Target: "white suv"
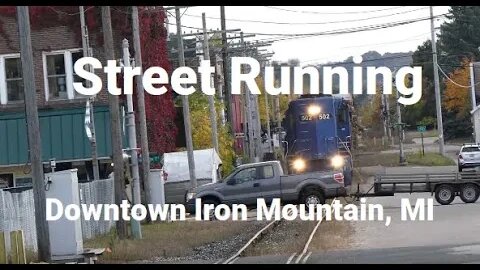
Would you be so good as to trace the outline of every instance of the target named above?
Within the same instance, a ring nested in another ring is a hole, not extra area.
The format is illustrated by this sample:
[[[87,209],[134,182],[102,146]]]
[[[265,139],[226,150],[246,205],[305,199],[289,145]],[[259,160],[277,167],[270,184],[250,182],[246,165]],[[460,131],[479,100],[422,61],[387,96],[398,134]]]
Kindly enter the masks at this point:
[[[459,172],[462,172],[463,168],[471,168],[480,167],[480,145],[476,144],[464,144],[461,148],[459,153],[458,156],[458,168]]]

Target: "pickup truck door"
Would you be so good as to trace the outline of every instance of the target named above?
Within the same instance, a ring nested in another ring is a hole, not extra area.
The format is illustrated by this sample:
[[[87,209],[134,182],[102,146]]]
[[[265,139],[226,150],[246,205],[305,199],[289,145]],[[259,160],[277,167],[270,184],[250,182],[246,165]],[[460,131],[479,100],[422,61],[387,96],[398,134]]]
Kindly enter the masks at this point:
[[[266,203],[270,203],[273,198],[281,198],[281,190],[280,175],[275,175],[274,169],[272,165],[266,165],[258,167],[258,175],[260,179],[259,183],[261,187],[262,196],[265,200]]]
[[[224,199],[225,203],[230,204],[236,203],[241,204],[252,205],[256,204],[256,199],[262,196],[261,191],[259,180],[257,176],[257,167],[249,167],[251,168],[246,168],[239,171],[232,177],[232,183],[225,186],[222,191],[222,195],[224,195]]]

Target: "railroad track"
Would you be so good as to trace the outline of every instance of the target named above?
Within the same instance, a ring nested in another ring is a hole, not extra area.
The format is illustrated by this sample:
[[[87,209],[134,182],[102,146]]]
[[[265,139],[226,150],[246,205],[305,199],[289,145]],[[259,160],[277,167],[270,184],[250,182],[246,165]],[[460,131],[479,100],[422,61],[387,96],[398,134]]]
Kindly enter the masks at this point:
[[[216,264],[232,264],[236,261],[241,257],[242,257],[247,249],[252,247],[260,241],[263,237],[265,235],[273,230],[279,223],[285,220],[281,219],[279,220],[274,220],[270,222],[259,230],[254,236],[232,256],[225,260],[221,260],[216,262]],[[310,234],[302,250],[294,253],[288,258],[286,264],[293,264],[306,263],[309,257],[313,253],[309,249],[310,244],[318,230],[324,218],[322,214],[322,218],[318,221],[313,229]],[[331,205],[332,205],[337,198],[333,198]]]

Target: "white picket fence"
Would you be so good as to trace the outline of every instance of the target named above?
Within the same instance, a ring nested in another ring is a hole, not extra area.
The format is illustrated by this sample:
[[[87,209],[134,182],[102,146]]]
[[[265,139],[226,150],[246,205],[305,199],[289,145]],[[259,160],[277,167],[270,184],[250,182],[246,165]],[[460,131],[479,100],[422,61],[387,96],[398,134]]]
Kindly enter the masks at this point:
[[[24,234],[26,248],[35,251],[37,247],[37,242],[34,209],[33,189],[6,189],[0,191],[0,231],[7,232],[18,230],[22,230]],[[82,204],[114,204],[114,186],[113,179],[107,179],[84,183],[80,183],[79,188],[80,200]],[[84,240],[108,233],[114,225],[114,221],[86,221],[82,217],[82,232]]]

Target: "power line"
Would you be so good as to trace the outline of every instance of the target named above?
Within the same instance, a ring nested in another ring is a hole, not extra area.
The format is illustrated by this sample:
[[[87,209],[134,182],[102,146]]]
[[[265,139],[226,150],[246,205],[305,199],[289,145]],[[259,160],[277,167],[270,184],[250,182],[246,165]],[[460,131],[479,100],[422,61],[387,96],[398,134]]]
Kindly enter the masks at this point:
[[[437,65],[438,67],[438,68],[445,78],[447,79],[455,85],[462,88],[471,88],[471,85],[465,86],[466,85],[462,85],[456,82],[449,77],[443,70],[440,66],[441,65]],[[480,85],[480,81],[479,83],[474,84],[475,86]]]
[[[280,36],[270,38],[260,39],[257,41],[269,41],[274,42],[300,38],[305,38],[319,36],[337,35],[377,30],[395,27],[398,26],[405,25],[422,21],[429,20],[429,17],[422,17],[424,18],[419,18],[408,20],[399,21],[380,24],[370,25],[360,27],[350,28],[346,28],[322,32],[310,33],[291,34],[281,33],[268,33],[248,32],[244,32],[244,34],[262,35],[273,36]],[[201,28],[183,25],[181,26],[190,29],[201,30]],[[446,13],[435,16],[435,18],[440,18],[450,13]],[[168,23],[167,24],[174,25],[176,24]]]
[[[405,14],[421,10],[427,7],[423,7],[421,8],[416,8],[416,9],[399,12],[377,16],[365,18],[345,20],[330,21],[322,22],[284,22],[274,21],[252,20],[238,19],[232,18],[226,20],[228,21],[244,22],[251,23],[275,24],[280,25],[322,25],[340,23],[356,22],[388,17]],[[186,14],[184,16],[195,17],[202,17],[198,15]],[[206,18],[218,20],[221,18],[216,17],[212,17],[206,16]]]
[[[422,36],[427,34],[430,33],[429,31],[428,33],[424,33],[410,37],[411,39],[404,39],[387,42],[379,43],[374,43],[359,45],[353,46],[339,47],[336,49],[344,49],[355,48],[364,47],[381,45],[388,44],[397,43],[401,43],[413,41],[422,39],[425,37],[415,38],[414,37]],[[324,58],[311,59],[307,60],[301,61],[303,63],[308,62],[312,62],[328,59],[328,57],[326,57]]]
[[[290,34],[282,33],[258,33],[253,32],[248,34],[275,36],[297,37],[310,36],[334,35],[341,34],[353,33],[365,31],[375,30],[389,28],[397,26],[409,24],[422,21],[429,20],[431,17],[423,17],[407,20],[391,22],[364,26],[350,28],[346,28],[340,29],[321,32],[309,33]],[[450,13],[445,13],[440,15],[435,16],[435,18],[442,17]]]
[[[342,12],[317,12],[313,11],[295,10],[289,9],[276,7],[270,6],[265,6],[263,7],[289,12],[299,13],[310,14],[329,15],[339,15],[352,14],[356,14],[363,13],[361,14],[369,13],[373,13],[378,12],[395,9],[400,7],[393,7],[375,10],[365,11]],[[402,7],[406,7],[404,6],[399,6]]]
[[[59,10],[58,10],[51,6],[47,6],[47,8],[48,8],[57,13],[57,14],[61,14],[71,16],[75,16],[80,14],[80,12],[73,13],[69,13]],[[91,6],[87,8],[83,11],[85,12],[95,7],[96,6]]]

